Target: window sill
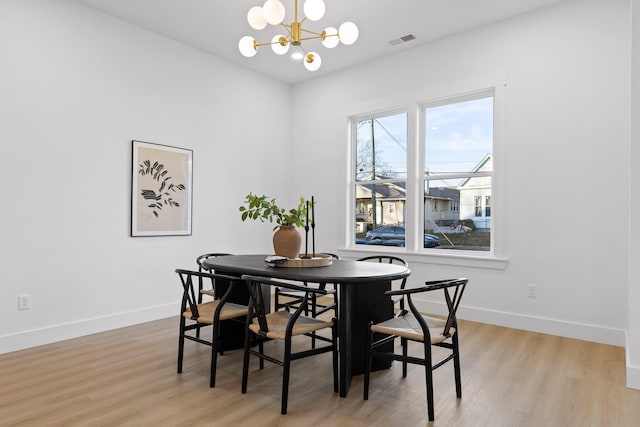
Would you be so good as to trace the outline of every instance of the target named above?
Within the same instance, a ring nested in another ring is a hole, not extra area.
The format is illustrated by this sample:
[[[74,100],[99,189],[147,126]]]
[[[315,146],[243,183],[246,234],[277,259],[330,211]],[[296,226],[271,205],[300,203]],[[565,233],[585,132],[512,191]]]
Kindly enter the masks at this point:
[[[487,269],[504,270],[508,263],[508,258],[491,255],[479,255],[469,251],[454,251],[435,250],[428,253],[424,252],[413,252],[407,251],[402,248],[385,247],[383,251],[379,246],[370,248],[345,248],[339,249],[340,255],[352,258],[357,258],[380,253],[394,255],[401,257],[410,263],[431,264],[446,265]]]

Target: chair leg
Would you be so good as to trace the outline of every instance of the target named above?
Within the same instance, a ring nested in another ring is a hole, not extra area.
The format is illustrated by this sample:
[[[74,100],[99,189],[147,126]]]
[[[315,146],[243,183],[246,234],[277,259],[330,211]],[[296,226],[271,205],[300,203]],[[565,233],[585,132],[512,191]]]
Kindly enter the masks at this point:
[[[250,348],[251,338],[252,332],[246,328],[245,334],[244,351],[243,365],[242,382],[241,391],[243,394],[247,392],[248,372],[249,368]]]
[[[311,298],[312,302],[312,308],[311,313],[312,311],[312,317],[315,318],[317,314],[317,304],[316,295],[312,294]],[[311,348],[315,350],[316,344],[316,333],[312,331],[311,340]]]
[[[373,333],[371,329],[373,322],[370,321],[368,324],[368,329],[366,334],[365,357],[364,387],[363,398],[364,400],[368,400],[368,396],[370,376],[371,371],[372,355],[372,337]]]
[[[462,398],[461,375],[459,348],[458,335],[456,331],[452,338],[454,357],[453,361],[454,367],[454,373],[456,388],[456,394],[458,398]]]
[[[403,378],[406,378],[407,374],[407,369],[408,361],[407,363],[408,351],[408,340],[405,338],[401,337],[401,342],[403,358],[402,365],[402,374]]]
[[[264,345],[262,341],[258,344],[259,352],[262,356],[264,353]],[[261,356],[259,359],[259,369],[262,370],[264,369],[264,360]]]
[[[335,393],[339,392],[338,375],[338,356],[337,333],[337,319],[335,318],[333,319],[332,336],[332,341],[333,369],[333,373],[334,391]]]
[[[279,290],[277,287],[274,292],[274,309],[276,312],[280,308],[279,299]]]
[[[202,287],[201,285],[198,293],[197,304],[201,304],[202,302],[202,295],[201,290],[202,292]],[[200,338],[201,328],[200,324],[198,323],[195,334],[196,338]]]
[[[184,345],[184,341],[185,327],[186,319],[182,316],[180,316],[179,337],[178,353],[177,368],[177,373],[181,373],[183,364]]]
[[[210,388],[215,387],[217,360],[218,351],[219,352],[221,347],[220,342],[220,333],[219,328],[217,322],[213,326],[212,340],[211,347],[211,356],[210,379]]]
[[[282,392],[281,403],[281,414],[286,414],[287,412],[288,390],[290,374],[291,356],[291,337],[287,337],[285,340],[285,350],[283,368]]]
[[[429,421],[434,421],[434,403],[433,380],[433,372],[432,363],[431,344],[428,342],[424,343],[425,367],[426,388],[427,396],[427,401],[428,417]]]

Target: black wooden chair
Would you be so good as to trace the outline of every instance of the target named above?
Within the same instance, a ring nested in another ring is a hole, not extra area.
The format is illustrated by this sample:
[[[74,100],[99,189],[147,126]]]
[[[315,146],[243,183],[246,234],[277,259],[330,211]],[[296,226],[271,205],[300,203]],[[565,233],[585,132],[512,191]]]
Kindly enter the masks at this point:
[[[181,374],[183,366],[184,345],[185,339],[191,340],[212,347],[211,355],[210,388],[215,386],[217,358],[218,353],[221,353],[223,337],[220,332],[220,321],[237,321],[245,324],[248,312],[248,306],[232,303],[227,301],[233,289],[238,283],[238,278],[213,273],[176,269],[183,288],[180,316],[178,356],[177,372]],[[213,300],[201,303],[201,292],[205,282],[211,282],[210,294]],[[200,337],[200,328],[212,325],[212,339],[208,341]],[[223,281],[226,290],[221,296],[217,291]],[[187,332],[196,329],[195,336]]]
[[[461,383],[458,329],[456,313],[468,279],[452,279],[426,282],[423,287],[394,290],[386,292],[387,296],[401,296],[410,310],[402,310],[393,318],[377,324],[370,322],[367,336],[364,385],[364,399],[368,400],[369,383],[371,372],[371,358],[376,357],[402,361],[402,376],[407,377],[407,363],[417,364],[425,367],[428,419],[434,421],[433,371],[447,362],[453,359],[454,374],[457,398],[461,398]],[[444,290],[445,300],[448,314],[445,319],[426,316],[419,312],[412,299],[413,295],[439,290]],[[376,350],[376,349],[400,336],[402,343],[402,354]],[[424,358],[408,356],[408,341],[423,343]],[[444,348],[448,350],[446,357],[435,363],[432,359],[432,346]],[[374,340],[373,333],[382,334],[382,338]]]
[[[310,301],[311,311],[307,308],[305,312],[306,316],[310,312],[312,317],[316,317],[331,310],[335,311],[333,316],[337,316],[337,294],[334,285],[327,290],[327,295],[321,295],[311,294]],[[277,287],[274,289],[274,301],[275,309],[285,308],[289,310],[296,309],[305,297],[305,292]],[[335,260],[339,260],[339,255],[325,252],[319,255],[330,255]],[[327,289],[326,283],[319,283],[318,286],[321,289]],[[306,281],[305,286],[310,285]]]
[[[241,277],[246,281],[250,293],[249,308],[250,314],[247,318],[247,326],[248,332],[245,336],[242,388],[242,394],[247,392],[250,355],[258,357],[260,362],[259,368],[264,369],[264,360],[274,363],[283,367],[281,404],[281,414],[287,414],[287,406],[291,361],[332,351],[333,361],[333,374],[334,392],[338,392],[337,347],[337,323],[336,319],[328,321],[302,315],[312,295],[326,295],[327,291],[323,289],[312,288],[297,284],[279,282],[267,278],[245,275]],[[304,292],[304,298],[293,313],[281,306],[279,310],[269,313],[268,308],[269,301],[265,301],[261,290],[262,286],[280,287],[289,291],[295,290]],[[316,339],[326,341],[328,345],[292,352],[292,341],[294,337],[311,337],[323,329],[331,329],[331,339],[317,334]],[[284,344],[284,354],[281,359],[264,353],[264,344],[265,340],[282,340]],[[257,342],[258,350],[251,349]]]
[[[198,256],[196,259],[196,263],[198,264],[198,271],[201,272],[215,273],[216,272],[204,266],[203,261],[204,261],[210,258],[215,258],[215,257],[231,255],[227,253],[209,253]],[[200,304],[203,302],[203,296],[206,295],[213,297],[214,291],[211,289],[203,289],[204,282],[201,280],[199,280],[199,289],[197,303]],[[196,327],[196,337],[200,338],[200,327]],[[222,351],[219,353],[222,354]]]
[[[223,256],[227,256],[232,255],[229,253],[208,253],[200,255],[196,258],[196,262],[198,265],[200,273],[204,271],[212,273],[215,271],[211,271],[208,267],[204,266],[203,262],[210,258],[213,258]]]

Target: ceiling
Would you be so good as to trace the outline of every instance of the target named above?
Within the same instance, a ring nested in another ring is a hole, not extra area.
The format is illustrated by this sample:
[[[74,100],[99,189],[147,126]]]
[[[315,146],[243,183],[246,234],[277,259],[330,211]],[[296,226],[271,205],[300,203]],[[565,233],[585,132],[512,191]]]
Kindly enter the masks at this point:
[[[267,46],[262,47],[254,57],[246,58],[238,51],[238,42],[242,36],[251,35],[261,42],[269,40],[283,31],[271,25],[260,31],[252,29],[247,22],[247,12],[251,7],[263,5],[263,0],[74,0],[119,18],[199,49],[238,65],[292,84],[324,75],[428,42],[462,32],[557,3],[562,0],[325,0],[326,15],[318,22],[307,21],[303,25],[304,29],[320,32],[327,26],[338,27],[342,22],[349,21],[356,23],[359,29],[359,39],[352,45],[340,45],[333,49],[327,49],[317,40],[302,42],[307,51],[317,51],[322,57],[322,67],[314,73],[306,70],[301,62],[291,59],[289,55],[277,55]],[[293,22],[293,0],[281,0],[286,9],[285,23]],[[409,34],[416,36],[414,40],[393,45],[389,43]],[[300,10],[304,0],[299,0]]]

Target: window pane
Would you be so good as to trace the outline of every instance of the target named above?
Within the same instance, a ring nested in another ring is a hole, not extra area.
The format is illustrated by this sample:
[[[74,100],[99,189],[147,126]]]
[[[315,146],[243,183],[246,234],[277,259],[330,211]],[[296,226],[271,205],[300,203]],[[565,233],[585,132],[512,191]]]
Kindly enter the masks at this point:
[[[425,118],[425,129],[426,135],[425,158],[426,173],[428,176],[435,175],[464,173],[472,172],[482,165],[483,160],[492,155],[493,149],[493,96],[467,101],[436,106],[427,108]],[[450,182],[455,185],[460,182]]]
[[[404,209],[406,198],[407,154],[407,112],[380,117],[375,116],[354,122],[356,141],[355,166],[356,228],[355,244],[375,244],[395,246],[404,246]],[[397,225],[401,228],[389,228]]]
[[[426,234],[433,234],[439,238],[439,249],[456,249],[490,251],[491,221],[491,177],[493,170],[493,96],[479,98],[425,108],[425,178],[424,229]]]
[[[491,181],[489,177],[474,177],[466,181],[467,186],[450,187],[446,181],[438,180],[425,180],[424,225],[425,237],[424,248],[431,247],[427,238],[430,234],[436,236],[439,240],[438,249],[450,249],[486,251],[490,250],[491,220],[490,213],[491,206],[482,205],[483,200],[490,203]],[[437,209],[434,209],[434,200],[438,200]],[[481,191],[481,195],[475,194]],[[481,186],[479,181],[484,182]]]
[[[374,244],[392,246],[404,246],[405,233],[404,228],[405,215],[406,183],[402,181],[393,183],[387,182],[360,184],[356,184],[355,231],[355,238],[356,244]]]
[[[406,179],[407,167],[406,151],[407,143],[407,113],[363,120],[356,122],[356,181],[367,181],[379,179],[399,178]]]

